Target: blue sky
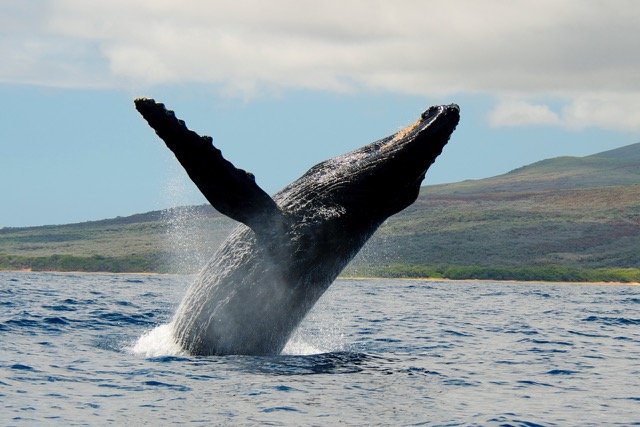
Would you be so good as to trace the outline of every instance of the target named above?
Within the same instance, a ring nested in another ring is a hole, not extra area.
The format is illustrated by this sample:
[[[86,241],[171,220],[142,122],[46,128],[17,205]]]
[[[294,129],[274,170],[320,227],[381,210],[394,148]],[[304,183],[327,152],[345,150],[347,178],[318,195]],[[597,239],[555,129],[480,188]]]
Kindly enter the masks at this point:
[[[275,192],[316,163],[395,132],[413,121],[428,105],[455,102],[461,106],[462,120],[449,145],[427,174],[426,185],[492,176],[538,160],[561,155],[585,155],[640,141],[640,3],[632,1],[444,2],[417,1],[231,2],[209,1],[114,0],[99,3],[76,0],[0,0],[0,227],[67,223],[127,215],[180,204],[205,203],[174,159],[133,108],[133,97],[150,96],[163,102],[196,131],[213,136],[214,142],[235,165],[253,172],[264,190]]]

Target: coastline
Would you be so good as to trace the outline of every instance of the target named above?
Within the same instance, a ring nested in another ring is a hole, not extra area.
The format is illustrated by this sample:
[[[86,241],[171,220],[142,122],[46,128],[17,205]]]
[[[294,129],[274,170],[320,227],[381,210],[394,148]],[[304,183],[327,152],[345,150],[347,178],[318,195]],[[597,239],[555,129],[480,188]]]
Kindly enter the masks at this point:
[[[557,281],[535,280],[521,280],[487,279],[458,279],[423,277],[397,277],[392,278],[388,277],[364,276],[340,276],[335,280],[369,281],[373,280],[378,281],[384,280],[426,282],[442,282],[454,284],[467,283],[471,283],[480,285],[489,283],[523,285],[551,285],[556,284],[586,286],[640,286],[640,282],[600,281]],[[192,275],[198,273],[171,273],[149,272],[136,272],[76,271],[42,270],[34,271],[30,269],[19,269],[9,270],[0,270],[0,273],[32,273],[61,274],[112,275],[136,275],[153,276],[168,275]]]
[[[387,280],[410,281],[433,282],[445,282],[454,284],[459,283],[471,283],[484,284],[488,283],[529,285],[540,284],[547,285],[557,284],[578,285],[609,286],[640,286],[640,282],[625,282],[613,281],[611,282],[597,281],[590,282],[586,281],[556,281],[534,280],[526,280],[521,281],[517,280],[491,279],[459,279],[437,278],[416,278],[412,277],[404,278],[371,277],[357,276],[352,277],[348,276],[342,277],[338,280],[354,280],[358,281],[373,280]]]
[[[21,269],[0,269],[0,273],[30,273],[37,274],[41,273],[52,274],[71,274],[104,275],[146,275],[150,276],[159,275],[177,275],[181,273],[171,273],[149,272],[120,272],[98,271],[90,271],[72,270],[68,271],[54,270],[43,270]],[[188,275],[190,273],[184,273],[184,275]]]

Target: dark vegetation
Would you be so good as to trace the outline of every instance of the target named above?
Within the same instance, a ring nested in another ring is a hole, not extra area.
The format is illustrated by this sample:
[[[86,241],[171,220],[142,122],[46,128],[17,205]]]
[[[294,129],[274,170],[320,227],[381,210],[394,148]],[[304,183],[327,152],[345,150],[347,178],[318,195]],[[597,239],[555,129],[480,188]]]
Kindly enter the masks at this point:
[[[640,143],[586,157],[562,157],[541,161],[493,178],[442,185],[424,187],[416,203],[384,224],[345,271],[344,275],[361,276],[572,281],[607,281],[640,282]],[[202,267],[234,225],[233,221],[226,219],[207,206],[153,212],[115,219],[58,226],[0,229],[0,269],[68,270],[123,272],[179,272],[194,271]]]

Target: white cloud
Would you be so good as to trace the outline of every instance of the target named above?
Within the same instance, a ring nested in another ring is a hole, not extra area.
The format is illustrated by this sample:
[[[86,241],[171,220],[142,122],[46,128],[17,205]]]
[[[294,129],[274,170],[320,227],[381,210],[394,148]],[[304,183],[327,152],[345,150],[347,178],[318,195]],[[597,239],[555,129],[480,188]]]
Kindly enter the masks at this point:
[[[562,110],[563,122],[567,127],[580,129],[590,127],[597,127],[630,131],[640,131],[640,94],[634,93],[623,94],[617,93],[588,93],[579,95],[568,105]]]
[[[556,125],[560,123],[560,117],[546,105],[542,104],[534,104],[523,101],[510,100],[508,101],[501,101],[489,115],[489,123],[495,127],[530,125]]]
[[[81,0],[22,1],[1,3],[0,82],[73,86],[124,87],[193,82],[216,84],[232,92],[254,93],[269,89],[294,88],[335,91],[378,90],[425,95],[451,95],[465,92],[489,94],[501,98],[517,92],[525,98],[561,97],[569,104],[559,123],[551,110],[539,104],[511,105],[515,120],[525,124],[559,124],[583,126],[593,118],[612,127],[636,129],[640,121],[635,114],[621,122],[614,103],[605,108],[588,93],[607,93],[614,97],[640,96],[640,25],[640,1],[563,0],[517,1],[487,0],[481,2],[402,0],[392,2],[357,0],[325,0],[321,2],[285,0],[262,1],[160,0],[111,0],[103,3]],[[501,102],[492,116],[496,126],[504,122],[509,113]]]
[[[524,100],[506,99],[499,101],[493,110],[489,112],[488,119],[491,126],[498,127],[503,127],[529,125],[544,125],[561,126],[568,129],[578,130],[588,128],[599,128],[635,132],[640,131],[640,97],[634,93],[625,94],[605,92],[587,93],[576,94],[572,97],[567,97],[563,100],[564,106],[556,112],[546,104],[528,102]]]

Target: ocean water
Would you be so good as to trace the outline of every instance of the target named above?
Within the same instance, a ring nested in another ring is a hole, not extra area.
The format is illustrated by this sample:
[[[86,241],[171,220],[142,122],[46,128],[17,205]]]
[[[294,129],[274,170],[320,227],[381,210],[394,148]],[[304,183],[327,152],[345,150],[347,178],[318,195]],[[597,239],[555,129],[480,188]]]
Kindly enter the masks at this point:
[[[557,284],[380,280],[340,280],[333,284],[302,324],[282,355],[267,357],[194,357],[180,353],[164,329],[192,277],[184,276],[22,273],[0,272],[0,425],[435,425],[640,425],[640,287]]]

